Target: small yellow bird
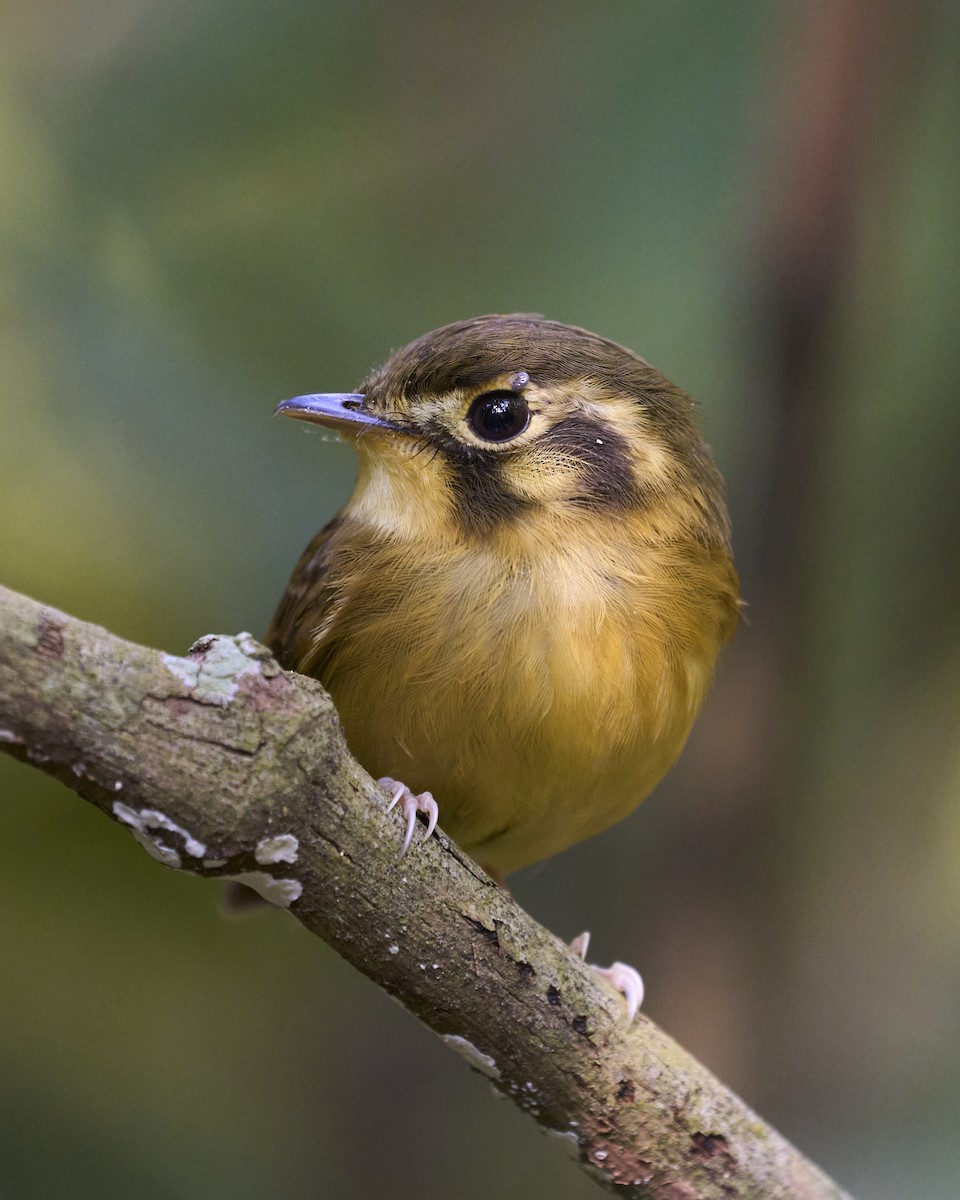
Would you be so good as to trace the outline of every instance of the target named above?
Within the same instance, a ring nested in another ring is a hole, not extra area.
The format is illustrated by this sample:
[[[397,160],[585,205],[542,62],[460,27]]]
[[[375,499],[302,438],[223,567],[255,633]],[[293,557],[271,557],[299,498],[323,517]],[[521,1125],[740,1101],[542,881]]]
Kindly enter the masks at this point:
[[[694,424],[692,402],[651,366],[624,347],[580,329],[530,315],[482,316],[430,332],[396,353],[352,394],[305,395],[282,403],[277,412],[337,429],[351,440],[359,456],[359,479],[347,506],[315,537],[297,564],[266,638],[282,665],[321,680],[337,706],[349,747],[406,812],[408,845],[418,810],[428,814],[428,837],[439,811],[445,831],[496,878],[557,852],[618,822],[646,797],[679,755],[709,686],[718,653],[738,622],[738,581],[732,561],[722,479]]]

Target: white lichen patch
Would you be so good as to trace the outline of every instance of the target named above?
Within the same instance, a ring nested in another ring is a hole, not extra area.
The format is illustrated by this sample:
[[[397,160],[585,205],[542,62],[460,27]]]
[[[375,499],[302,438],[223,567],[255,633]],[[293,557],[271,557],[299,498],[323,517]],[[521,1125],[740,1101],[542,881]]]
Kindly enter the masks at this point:
[[[209,703],[227,703],[237,694],[240,678],[262,674],[262,659],[253,656],[256,645],[250,633],[242,633],[235,638],[221,637],[215,638],[204,653],[197,685],[195,691],[199,699]]]
[[[500,1072],[493,1058],[477,1049],[470,1041],[458,1035],[447,1034],[449,1035],[441,1035],[443,1041],[462,1056],[472,1067],[488,1077],[494,1079],[500,1079]]]
[[[286,908],[300,898],[303,889],[300,881],[293,879],[276,879],[267,872],[253,871],[221,877],[242,884],[256,892],[266,901],[279,907]]]
[[[206,844],[191,836],[187,831],[158,810],[144,809],[140,811],[140,818],[145,826],[152,829],[162,829],[168,832],[175,833],[183,839],[183,848],[188,855],[197,858],[202,858],[206,852]]]
[[[247,631],[234,637],[220,636],[209,636],[198,641],[190,651],[197,656],[187,659],[162,653],[161,660],[167,668],[202,703],[226,706],[235,696],[239,688],[239,681],[246,676],[263,674],[263,662],[271,662],[269,655]]]
[[[265,648],[260,645],[250,631],[242,631],[235,636],[234,640],[239,650],[247,657],[251,659],[263,659]]]
[[[190,689],[194,688],[197,682],[200,670],[200,664],[185,658],[175,656],[165,653],[161,653],[160,658],[164,665],[180,682]]]
[[[113,812],[117,819],[129,827],[134,837],[150,856],[167,866],[179,870],[182,865],[180,856],[177,850],[165,844],[147,830],[141,814],[116,800],[113,805]]]
[[[297,860],[299,847],[298,838],[292,834],[282,834],[260,840],[255,849],[255,861],[261,865],[269,865],[281,862],[294,864]]]
[[[174,869],[181,869],[182,861],[179,851],[162,840],[152,831],[159,830],[174,834],[182,840],[184,851],[191,857],[202,858],[206,851],[206,845],[193,837],[182,827],[158,810],[146,808],[138,811],[119,801],[113,801],[113,812],[117,819],[128,826],[136,839],[152,857]]]
[[[142,822],[138,813],[119,801],[115,801],[112,808],[115,817],[122,822],[133,827],[137,827],[142,828]]]
[[[0,742],[13,745],[22,745],[24,740],[11,730],[5,729],[0,729]]]

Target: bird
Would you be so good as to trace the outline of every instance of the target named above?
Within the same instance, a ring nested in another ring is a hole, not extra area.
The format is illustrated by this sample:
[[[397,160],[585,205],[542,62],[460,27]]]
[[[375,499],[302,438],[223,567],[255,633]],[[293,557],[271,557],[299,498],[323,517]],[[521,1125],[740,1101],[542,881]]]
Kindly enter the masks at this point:
[[[335,702],[349,749],[404,813],[406,851],[419,813],[426,815],[428,838],[437,823],[497,881],[619,823],[644,799],[678,758],[711,683],[718,654],[738,625],[740,604],[722,476],[696,426],[692,400],[632,350],[578,327],[522,313],[475,317],[432,330],[398,351],[350,393],[305,394],[280,403],[277,413],[337,430],[358,456],[357,485],[343,509],[314,537],[297,563],[265,639],[281,666],[318,679]],[[626,993],[631,1020],[643,988],[614,967],[606,975]]]

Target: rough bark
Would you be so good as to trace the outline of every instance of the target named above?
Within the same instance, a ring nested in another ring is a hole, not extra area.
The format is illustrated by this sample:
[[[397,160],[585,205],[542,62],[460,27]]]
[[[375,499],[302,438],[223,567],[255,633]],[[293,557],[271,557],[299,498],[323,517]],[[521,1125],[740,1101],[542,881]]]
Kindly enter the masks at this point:
[[[441,832],[399,858],[400,817],[386,812],[386,798],[347,751],[330,698],[315,681],[283,671],[250,635],[201,638],[184,658],[144,648],[0,587],[0,749],[53,775],[125,827],[166,866],[212,877],[240,878],[290,913],[406,1006],[550,1133],[565,1140],[571,1155],[600,1182],[626,1196],[662,1200],[824,1200],[845,1194],[646,1017],[626,1026],[623,1001],[561,942],[529,917]]]

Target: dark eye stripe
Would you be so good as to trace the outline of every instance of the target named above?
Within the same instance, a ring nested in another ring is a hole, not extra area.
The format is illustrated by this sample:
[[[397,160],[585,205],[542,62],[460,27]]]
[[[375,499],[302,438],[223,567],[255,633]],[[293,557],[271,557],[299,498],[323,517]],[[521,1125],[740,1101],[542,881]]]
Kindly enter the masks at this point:
[[[561,449],[578,462],[582,493],[570,502],[584,507],[630,509],[644,502],[643,490],[633,471],[627,444],[622,436],[599,421],[578,415],[559,422],[540,437],[535,445],[553,449]]]
[[[453,463],[450,484],[459,522],[467,534],[480,534],[489,532],[498,525],[521,516],[531,506],[529,502],[512,491],[504,477],[500,457],[489,453],[480,458],[461,459]]]
[[[624,512],[644,506],[653,500],[652,491],[635,477],[626,439],[598,420],[583,415],[561,420],[529,445],[513,453],[493,444],[487,449],[461,441],[437,424],[426,435],[450,463],[448,486],[458,522],[467,535],[482,535],[509,521],[520,519],[536,505],[536,499],[519,495],[512,489],[509,474],[514,453],[536,455],[538,449],[559,450],[578,464],[579,489],[567,501],[572,507],[600,512]]]

